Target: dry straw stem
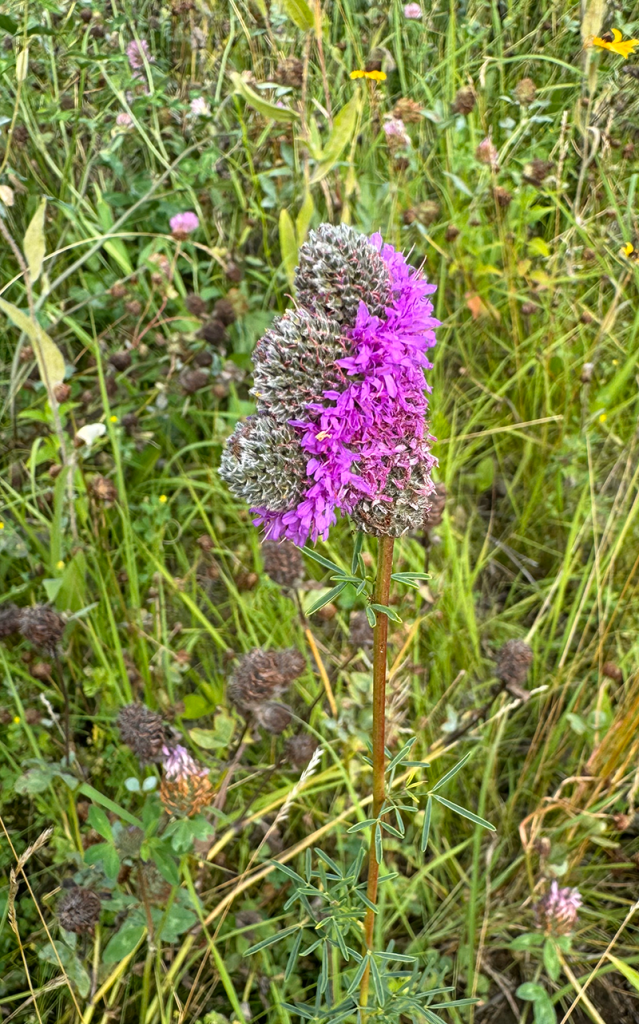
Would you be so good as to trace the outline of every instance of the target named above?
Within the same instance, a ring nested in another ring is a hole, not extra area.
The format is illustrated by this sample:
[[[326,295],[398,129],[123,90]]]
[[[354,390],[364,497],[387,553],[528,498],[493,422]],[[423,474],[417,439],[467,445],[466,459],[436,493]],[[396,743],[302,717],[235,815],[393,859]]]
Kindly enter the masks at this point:
[[[81,1011],[70,981],[67,976],[45,919],[32,889],[24,868],[30,857],[45,845],[53,832],[53,827],[48,828],[18,857],[3,819],[0,816],[0,824],[16,862],[15,868],[11,867],[8,903],[8,919],[17,939],[34,1007],[38,1020],[42,1024],[36,993],[33,987],[25,954],[19,931],[15,914],[15,900],[18,890],[18,874],[21,874],[26,885],[48,939],[54,952],[65,982],[79,1016],[81,1016]]]

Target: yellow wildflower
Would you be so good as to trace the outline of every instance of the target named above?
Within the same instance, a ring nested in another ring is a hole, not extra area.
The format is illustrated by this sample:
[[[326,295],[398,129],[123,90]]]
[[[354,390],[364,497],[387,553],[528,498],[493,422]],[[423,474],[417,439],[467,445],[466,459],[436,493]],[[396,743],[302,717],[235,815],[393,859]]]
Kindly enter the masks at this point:
[[[159,501],[161,504],[165,504],[168,500],[167,496],[163,494],[159,496]]]
[[[629,55],[633,53],[639,44],[639,39],[631,39],[623,41],[622,33],[617,29],[612,29],[612,33],[606,33],[605,37],[594,37],[592,41],[592,45],[600,48],[606,49],[627,59]],[[611,34],[613,38],[609,38]]]
[[[110,422],[114,424],[118,422],[118,418],[116,415],[112,415],[110,418]]]
[[[607,414],[602,412],[599,416],[599,422],[603,424],[604,423],[606,422],[607,418]]]
[[[0,530],[3,530],[5,526],[4,522],[0,521]]]
[[[20,722],[20,718],[17,714],[15,717],[14,715],[13,721],[15,724],[19,724]]]
[[[363,78],[367,78],[376,81],[385,81],[387,77],[385,72],[376,70],[369,71],[361,69],[351,71],[350,76],[352,80]]]
[[[65,562],[63,560],[59,560],[56,564],[56,569],[59,570],[63,570],[65,566]]]
[[[620,251],[620,254],[630,259],[635,260],[639,258],[639,252],[635,248],[632,243],[629,242],[624,245]]]

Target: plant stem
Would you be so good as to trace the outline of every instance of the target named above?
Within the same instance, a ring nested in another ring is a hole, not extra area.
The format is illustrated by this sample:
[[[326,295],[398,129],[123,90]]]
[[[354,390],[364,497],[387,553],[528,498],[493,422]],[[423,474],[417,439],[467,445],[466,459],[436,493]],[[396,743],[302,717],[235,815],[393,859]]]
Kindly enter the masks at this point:
[[[373,785],[373,804],[372,817],[377,819],[383,806],[385,797],[385,723],[388,617],[384,614],[377,612],[373,646],[373,716],[372,739]],[[378,540],[378,562],[374,598],[375,604],[388,605],[392,570],[394,537],[380,536]],[[367,896],[371,903],[376,904],[377,898],[379,867],[375,847],[375,826],[371,831],[368,875]],[[375,913],[368,908],[364,923],[364,940],[365,950],[372,950]],[[366,1006],[368,998],[369,976],[370,970],[367,965],[360,988],[360,1005]]]

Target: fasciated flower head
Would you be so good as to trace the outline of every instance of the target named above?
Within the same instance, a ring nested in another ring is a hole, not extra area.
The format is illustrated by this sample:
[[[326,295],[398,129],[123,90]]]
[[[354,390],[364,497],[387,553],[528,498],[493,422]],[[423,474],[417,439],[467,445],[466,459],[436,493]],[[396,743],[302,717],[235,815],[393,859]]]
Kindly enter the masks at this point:
[[[425,419],[427,408],[425,370],[431,367],[425,352],[436,343],[430,294],[435,291],[419,271],[409,266],[404,256],[376,235],[368,239],[346,226],[322,225],[300,249],[296,281],[299,308],[279,319],[256,346],[255,377],[256,415],[237,427],[223,456],[220,472],[235,494],[248,502],[269,539],[286,538],[301,546],[309,539],[325,538],[339,511],[350,515],[359,527],[373,534],[397,535],[421,525],[433,487],[430,477],[434,463]]]

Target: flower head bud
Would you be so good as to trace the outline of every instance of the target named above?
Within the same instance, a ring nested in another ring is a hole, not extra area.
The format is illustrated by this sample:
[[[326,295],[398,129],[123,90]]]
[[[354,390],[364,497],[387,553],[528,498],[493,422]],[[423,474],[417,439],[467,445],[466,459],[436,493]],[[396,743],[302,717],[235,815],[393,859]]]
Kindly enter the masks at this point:
[[[199,228],[199,220],[196,214],[192,210],[174,215],[169,222],[173,237],[177,240],[185,240],[188,236]]]

